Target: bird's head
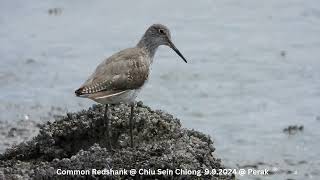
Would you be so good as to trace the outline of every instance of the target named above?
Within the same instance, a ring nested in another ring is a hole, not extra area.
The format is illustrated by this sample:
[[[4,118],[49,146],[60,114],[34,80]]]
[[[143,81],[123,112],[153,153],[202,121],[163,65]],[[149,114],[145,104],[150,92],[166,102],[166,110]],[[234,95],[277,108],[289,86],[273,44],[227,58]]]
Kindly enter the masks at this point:
[[[157,47],[161,45],[165,45],[170,47],[172,49],[187,63],[186,59],[184,57],[172,42],[170,30],[165,26],[161,24],[154,24],[148,28],[143,37],[142,40],[146,41],[146,46],[148,46],[148,45]]]

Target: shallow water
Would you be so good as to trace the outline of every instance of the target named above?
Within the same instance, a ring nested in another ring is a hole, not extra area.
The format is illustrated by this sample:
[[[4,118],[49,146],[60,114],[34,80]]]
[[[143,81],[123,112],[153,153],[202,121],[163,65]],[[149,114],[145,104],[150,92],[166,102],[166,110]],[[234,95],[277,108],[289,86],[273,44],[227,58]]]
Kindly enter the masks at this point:
[[[74,111],[89,107],[94,102],[76,97],[72,94],[102,60],[118,50],[135,45],[149,25],[159,22],[165,24],[171,29],[174,42],[190,63],[186,64],[168,47],[160,47],[155,58],[150,79],[138,98],[154,108],[165,110],[181,119],[185,127],[196,129],[211,135],[215,141],[217,154],[228,167],[233,167],[263,163],[258,168],[278,169],[277,174],[258,178],[265,179],[282,179],[286,178],[303,179],[320,179],[320,172],[320,109],[320,50],[320,2],[315,0],[279,0],[262,1],[246,0],[242,1],[224,0],[191,2],[166,0],[153,2],[145,0],[137,2],[118,1],[112,3],[101,0],[88,3],[87,1],[47,1],[33,0],[28,2],[20,0],[12,1],[6,0],[0,2],[0,103],[0,124],[1,140],[8,140],[4,136],[9,129],[16,126],[27,127],[24,123],[31,119],[37,122],[52,120],[52,114],[63,114],[68,111]],[[296,124],[304,126],[304,131],[293,135],[288,135],[282,132],[285,127]],[[26,140],[35,131],[28,129],[37,126],[29,125],[20,135]],[[11,142],[0,144],[0,151],[3,152]],[[239,179],[253,179],[259,176],[248,176]]]

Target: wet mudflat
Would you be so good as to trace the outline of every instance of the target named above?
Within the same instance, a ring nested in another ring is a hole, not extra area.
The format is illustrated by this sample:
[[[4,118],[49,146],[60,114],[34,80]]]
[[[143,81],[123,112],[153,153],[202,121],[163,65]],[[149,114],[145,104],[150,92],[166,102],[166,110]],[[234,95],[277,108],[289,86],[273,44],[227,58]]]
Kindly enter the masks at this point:
[[[129,2],[120,0],[111,4],[107,1],[99,0],[89,5],[87,1],[45,1],[35,0],[27,1],[0,1],[0,44],[0,151],[3,152],[13,144],[17,144],[38,134],[39,126],[48,121],[54,122],[55,116],[90,108],[93,102],[75,97],[73,92],[104,58],[121,49],[135,45],[146,28],[154,23],[165,23],[172,31],[172,37],[176,44],[190,62],[185,64],[171,51],[162,46],[156,55],[149,83],[142,91],[138,98],[155,109],[162,109],[179,118],[184,127],[197,130],[211,136],[215,143],[216,152],[226,165],[233,168],[250,166],[278,170],[274,175],[262,177],[251,176],[239,177],[241,179],[319,179],[320,154],[320,111],[320,87],[319,40],[320,18],[319,1],[289,0],[272,0],[263,2],[250,0],[225,0],[193,2],[177,1],[150,1]],[[290,131],[295,133],[282,132],[285,128],[296,125],[303,126],[303,131]]]

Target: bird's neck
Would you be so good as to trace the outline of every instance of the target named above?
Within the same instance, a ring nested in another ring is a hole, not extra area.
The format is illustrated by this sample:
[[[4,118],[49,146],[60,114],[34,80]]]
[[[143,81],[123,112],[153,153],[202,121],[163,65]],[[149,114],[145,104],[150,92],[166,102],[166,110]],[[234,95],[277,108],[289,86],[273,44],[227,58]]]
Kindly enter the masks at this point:
[[[154,56],[159,46],[159,44],[155,42],[150,38],[146,37],[146,35],[144,35],[141,39],[137,45],[137,47],[141,48],[146,50],[151,60]]]

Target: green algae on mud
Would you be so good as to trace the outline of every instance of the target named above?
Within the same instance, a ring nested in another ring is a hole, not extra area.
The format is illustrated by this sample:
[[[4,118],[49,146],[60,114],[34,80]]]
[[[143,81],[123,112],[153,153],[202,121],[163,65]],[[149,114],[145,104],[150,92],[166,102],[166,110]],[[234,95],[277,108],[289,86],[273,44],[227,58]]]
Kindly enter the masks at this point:
[[[135,111],[135,120],[133,134],[134,136],[135,148],[130,148],[129,123],[128,119],[130,112],[127,105],[110,106],[109,116],[112,128],[111,139],[112,150],[108,150],[104,147],[106,141],[103,126],[103,107],[100,105],[95,105],[87,110],[76,113],[69,113],[64,117],[57,119],[53,122],[49,122],[41,127],[38,135],[31,140],[10,148],[0,157],[0,178],[9,179],[31,179],[50,179],[61,178],[57,173],[57,169],[89,170],[94,169],[155,169],[169,169],[173,170],[177,169],[198,170],[204,171],[206,169],[210,170],[224,168],[220,160],[213,156],[214,149],[212,140],[206,135],[197,131],[185,129],[181,127],[180,120],[175,118],[171,115],[160,111],[155,111],[139,102]],[[191,179],[204,177],[190,176],[155,176],[140,176],[139,178],[145,179],[152,178],[179,179],[184,178]],[[95,179],[97,177],[91,176],[62,176],[67,179]],[[232,179],[235,177],[227,176],[207,176],[206,179]],[[112,178],[127,179],[133,177],[129,176],[117,176]],[[111,178],[110,176],[98,176],[99,179],[107,179]]]

